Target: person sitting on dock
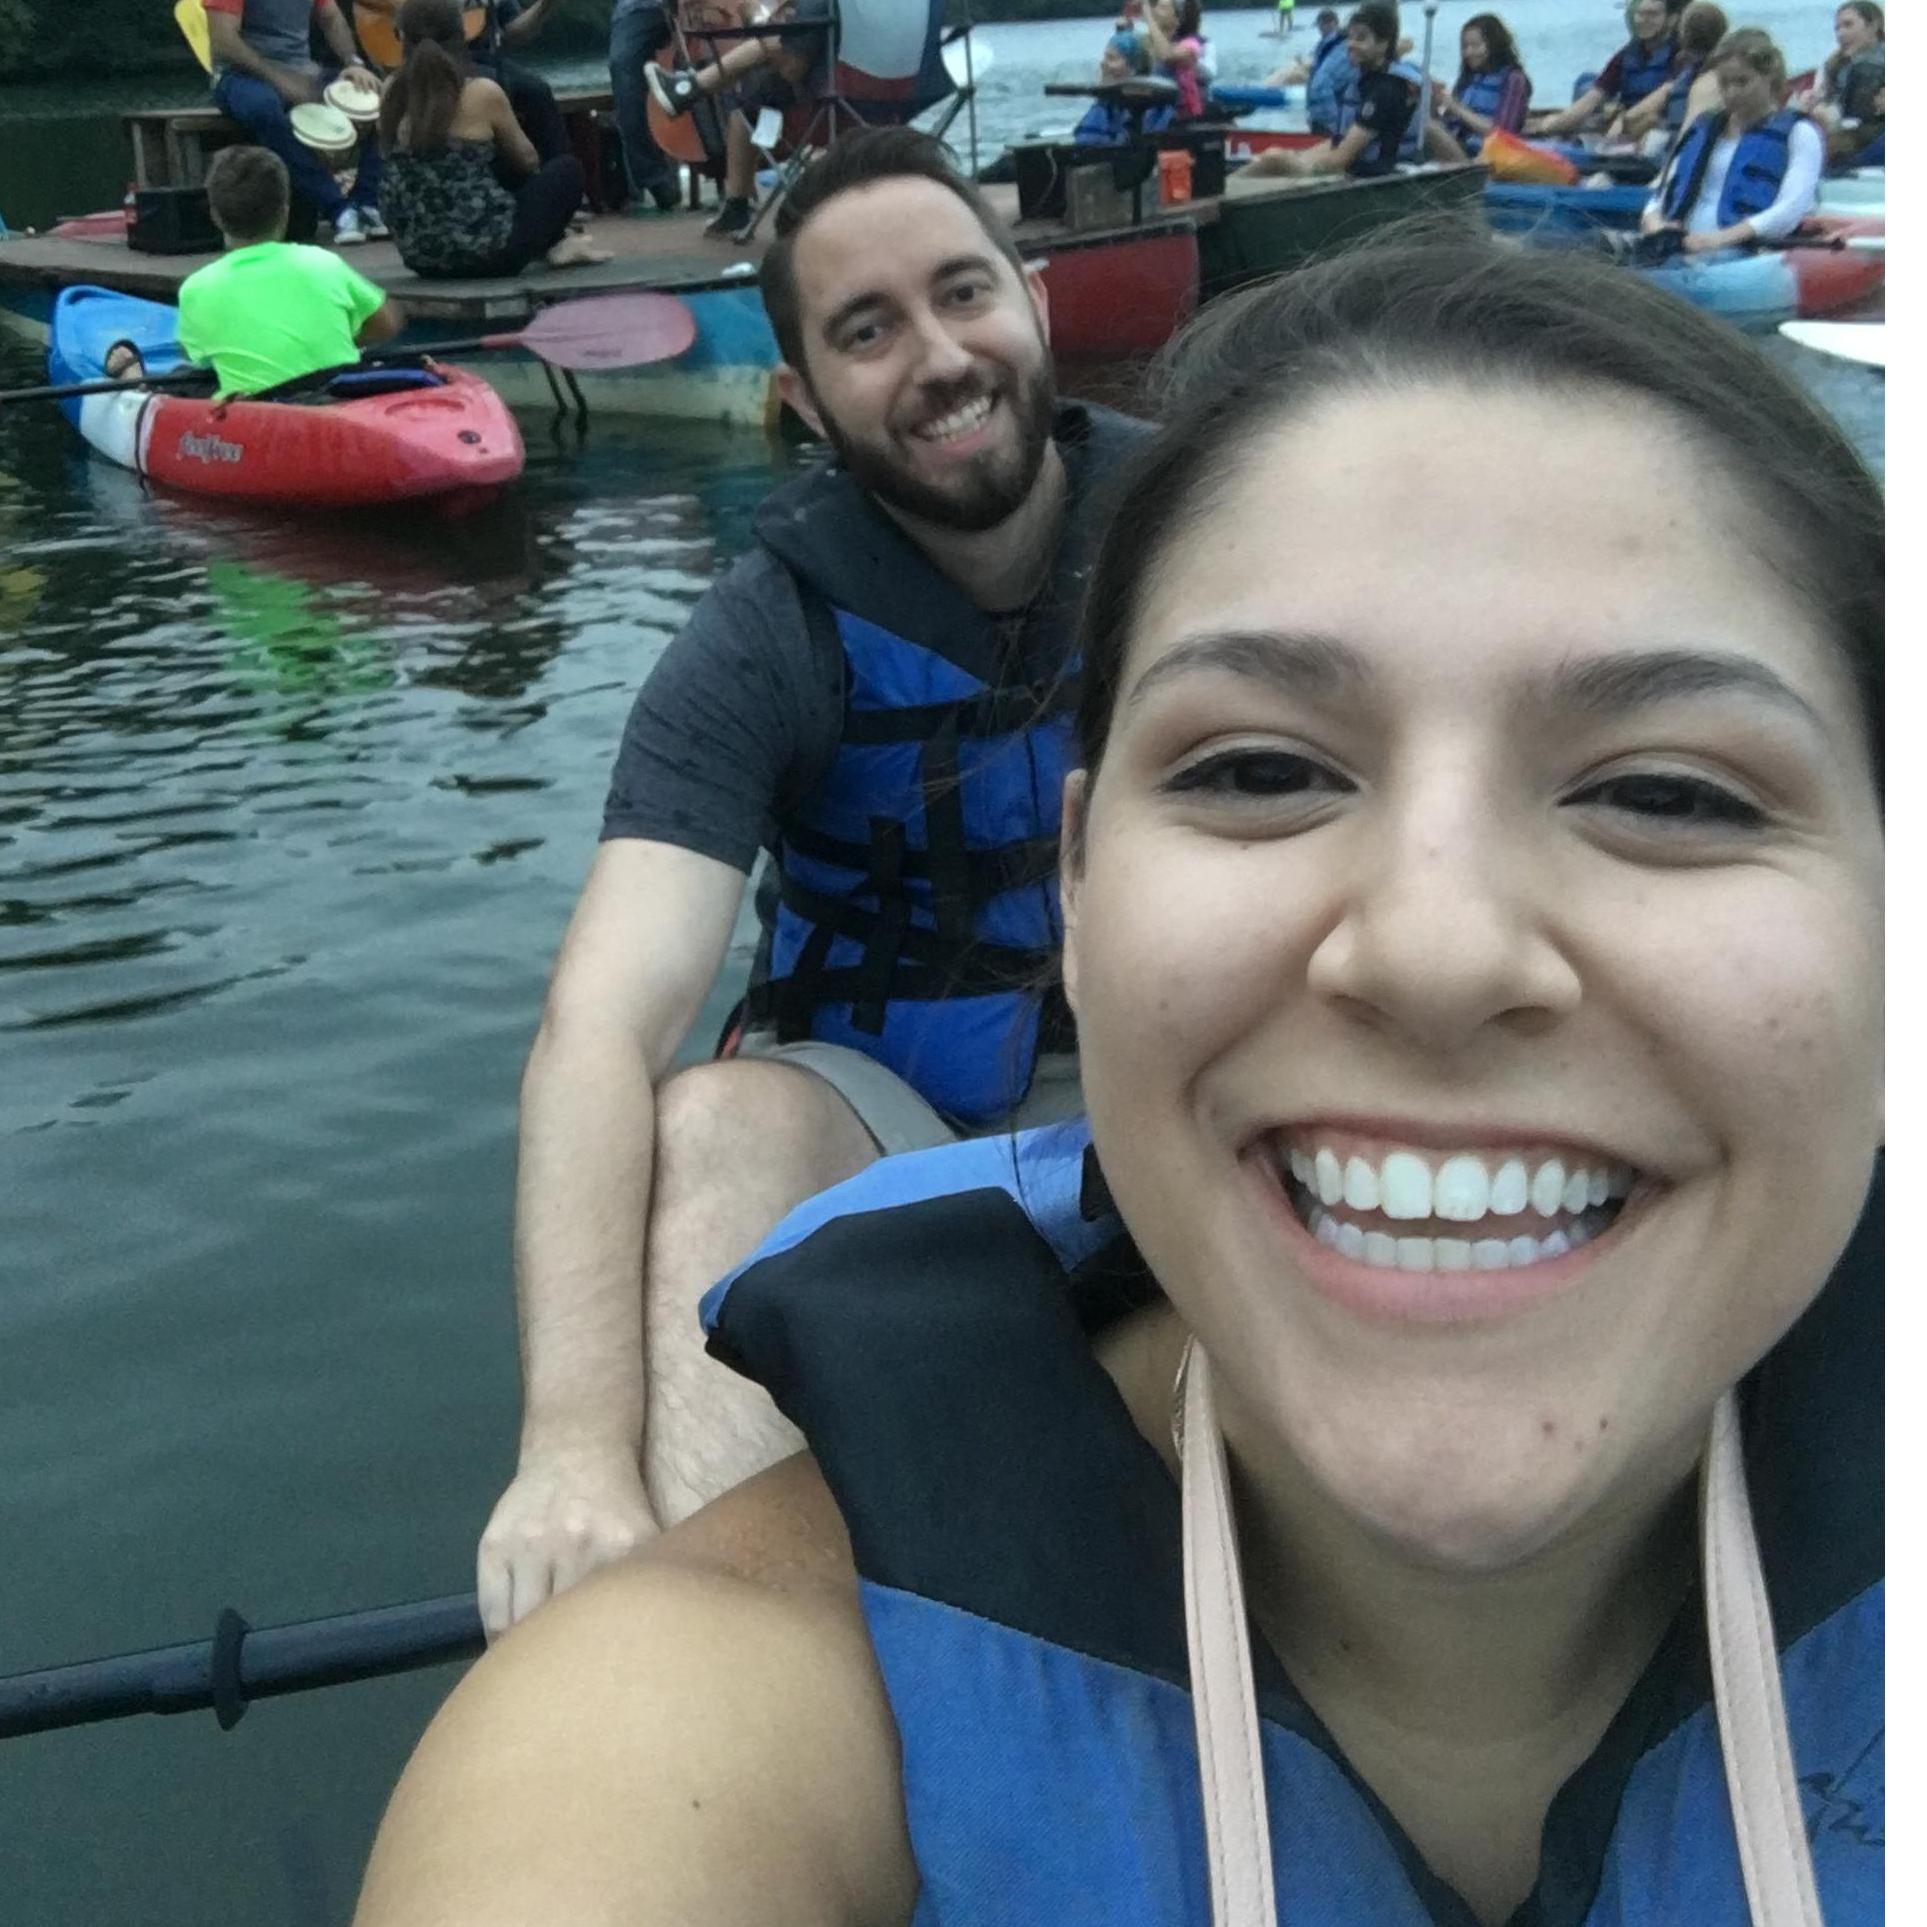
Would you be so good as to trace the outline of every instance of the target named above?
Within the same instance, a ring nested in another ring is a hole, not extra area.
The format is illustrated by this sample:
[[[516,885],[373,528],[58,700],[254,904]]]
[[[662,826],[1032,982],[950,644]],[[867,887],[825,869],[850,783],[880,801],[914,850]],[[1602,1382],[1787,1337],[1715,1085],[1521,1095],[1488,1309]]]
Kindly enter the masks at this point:
[[[676,70],[651,61],[643,73],[658,108],[674,119],[705,99],[729,89],[734,105],[724,122],[725,163],[723,207],[703,231],[712,238],[745,239],[752,228],[756,159],[753,123],[765,110],[779,115],[819,95],[828,85],[828,24],[832,19],[833,0],[787,0],[785,4],[753,14],[751,25],[787,24],[797,30],[789,35],[768,34],[743,39],[703,66]]]
[[[648,124],[649,89],[645,72],[673,39],[666,0],[615,0],[610,27],[609,66],[615,118],[632,196],[631,212],[643,212],[642,197],[646,194],[659,212],[674,212],[682,205],[682,190],[677,168],[661,150]]]
[[[584,170],[572,153],[541,162],[500,84],[475,72],[468,61],[458,0],[404,0],[398,18],[405,60],[384,91],[379,118],[380,140],[388,162],[381,203],[403,261],[415,273],[430,278],[488,278],[514,275],[539,258],[557,268],[608,261],[611,254],[569,226],[584,197]],[[519,180],[513,192],[502,184],[503,175]]]
[[[836,460],[774,491],[757,514],[755,545],[708,591],[639,692],[618,756],[597,858],[565,938],[523,1085],[516,1241],[525,1397],[519,1468],[481,1539],[477,1583],[492,1634],[792,1447],[794,1436],[761,1393],[703,1355],[697,1297],[798,1202],[892,1152],[1076,1113],[1081,1105],[1072,1038],[1057,998],[1033,999],[1062,938],[1053,866],[1076,686],[1070,630],[1085,548],[1101,526],[1101,485],[1146,431],[1105,409],[1055,400],[1044,286],[1000,218],[927,133],[883,127],[839,136],[784,199],[760,277],[785,399],[835,450]],[[765,845],[773,858],[762,940],[736,1054],[671,1075],[731,945],[748,876]]]
[[[295,192],[319,217],[331,223],[336,245],[352,245],[386,234],[377,210],[381,158],[372,143],[363,144],[352,187],[345,193],[327,166],[294,135],[288,109],[320,99],[325,85],[338,76],[373,90],[379,83],[363,63],[346,18],[336,0],[205,0],[215,106],[283,161]],[[339,65],[330,69],[315,62],[310,55],[310,27],[318,27]]]
[[[1461,70],[1451,90],[1434,103],[1434,110],[1468,157],[1476,156],[1486,137],[1495,131],[1518,133],[1524,126],[1533,88],[1508,27],[1495,13],[1475,15],[1461,30]]]
[[[1722,108],[1695,121],[1684,133],[1641,216],[1641,235],[1677,234],[1682,253],[1699,254],[1788,239],[1815,207],[1824,161],[1824,141],[1814,121],[1784,105],[1787,77],[1783,54],[1763,29],[1740,29],[1726,37],[1711,60],[1721,88]]]
[[[517,121],[533,145],[539,161],[548,162],[571,152],[567,126],[551,84],[538,72],[511,58],[508,51],[531,43],[555,9],[559,0],[485,0],[486,18],[481,33],[468,45],[469,59],[478,73],[502,86]]]
[[[1418,102],[1420,87],[1401,62],[1395,67],[1400,39],[1398,10],[1389,0],[1367,0],[1353,12],[1347,28],[1348,54],[1357,77],[1341,109],[1340,129],[1329,146],[1303,151],[1272,149],[1261,153],[1238,172],[1238,178],[1329,175],[1369,178],[1394,173]]]
[[[216,155],[205,182],[210,214],[224,236],[225,252],[184,279],[178,297],[178,341],[187,359],[213,369],[222,396],[255,394],[324,370],[353,365],[362,349],[393,339],[404,327],[404,316],[386,292],[325,249],[285,242],[292,193],[289,172],[279,157],[264,147],[234,146]],[[110,350],[104,372],[117,379],[137,379],[143,368],[131,343]]]
[[[1072,132],[1073,142],[1085,145],[1122,145],[1138,132],[1154,133],[1169,125],[1175,117],[1175,105],[1166,102],[1134,108],[1116,96],[1094,100]],[[1149,75],[1150,59],[1143,41],[1133,34],[1114,33],[1101,55],[1098,79],[1101,86],[1113,86]]]
[[[1693,0],[1681,14],[1678,33],[1679,61],[1671,85],[1624,110],[1608,128],[1607,140],[1651,141],[1661,157],[1685,126],[1719,106],[1720,92],[1712,55],[1731,29],[1727,14],[1714,0]]]
[[[1605,67],[1568,107],[1535,116],[1527,124],[1534,137],[1558,136],[1583,131],[1603,109],[1617,113],[1637,106],[1657,95],[1662,109],[1681,62],[1677,31],[1681,0],[1637,0],[1632,16],[1632,38],[1610,58]]]

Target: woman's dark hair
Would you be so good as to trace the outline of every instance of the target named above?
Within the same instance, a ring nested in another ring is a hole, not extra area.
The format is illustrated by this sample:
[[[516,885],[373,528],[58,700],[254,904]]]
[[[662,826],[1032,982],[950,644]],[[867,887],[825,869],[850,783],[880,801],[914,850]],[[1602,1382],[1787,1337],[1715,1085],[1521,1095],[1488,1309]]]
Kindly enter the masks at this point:
[[[1372,36],[1392,49],[1395,57],[1400,34],[1400,18],[1397,6],[1388,0],[1365,0],[1352,11],[1348,25],[1363,25]]]
[[[1884,10],[1873,0],[1846,0],[1833,10],[1836,20],[1840,12],[1851,11],[1875,31],[1880,41],[1884,44]],[[1849,56],[1836,47],[1823,64],[1822,71],[1830,90],[1838,87],[1845,69],[1849,63]]]
[[[1619,266],[1569,253],[1507,249],[1491,240],[1406,230],[1216,301],[1167,351],[1160,368],[1162,429],[1122,468],[1087,587],[1078,650],[1083,679],[1077,723],[1083,765],[1095,772],[1105,752],[1130,641],[1150,583],[1167,557],[1206,532],[1258,440],[1338,392],[1403,392],[1430,378],[1511,394],[1526,386],[1566,397],[1629,394],[1663,406],[1735,482],[1767,525],[1758,553],[1839,645],[1861,701],[1871,769],[1880,784],[1884,691],[1884,507],[1879,487],[1841,430],[1742,334]]]
[[[380,142],[385,153],[400,147],[400,131],[405,122],[408,132],[406,151],[420,156],[439,152],[446,144],[463,87],[474,72],[467,55],[462,16],[458,0],[403,0],[396,20],[404,51],[403,65],[384,90],[379,119]]]
[[[1177,18],[1175,38],[1198,37],[1202,33],[1201,0],[1177,0]]]
[[[1522,65],[1516,44],[1508,28],[1496,14],[1485,13],[1471,17],[1461,31],[1476,30],[1481,34],[1487,51],[1487,71],[1500,71]]]
[[[1680,17],[1678,39],[1681,53],[1704,64],[1729,33],[1728,15],[1712,0],[1693,0]]]

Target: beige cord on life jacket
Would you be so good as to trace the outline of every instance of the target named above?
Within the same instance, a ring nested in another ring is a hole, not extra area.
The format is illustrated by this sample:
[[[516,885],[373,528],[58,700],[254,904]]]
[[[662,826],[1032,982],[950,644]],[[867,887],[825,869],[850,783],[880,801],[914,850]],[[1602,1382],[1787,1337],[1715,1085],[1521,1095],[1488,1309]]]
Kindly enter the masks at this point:
[[[1194,1342],[1186,1347],[1174,1390],[1173,1430],[1181,1465],[1182,1533],[1187,1636],[1210,1877],[1212,1927],[1278,1927],[1260,1736],[1243,1588],[1222,1438],[1216,1421],[1207,1356]],[[1735,1398],[1729,1391],[1717,1406],[1701,1470],[1702,1560],[1717,1724],[1752,1927],[1823,1927],[1788,1736],[1777,1652],[1747,1495]]]

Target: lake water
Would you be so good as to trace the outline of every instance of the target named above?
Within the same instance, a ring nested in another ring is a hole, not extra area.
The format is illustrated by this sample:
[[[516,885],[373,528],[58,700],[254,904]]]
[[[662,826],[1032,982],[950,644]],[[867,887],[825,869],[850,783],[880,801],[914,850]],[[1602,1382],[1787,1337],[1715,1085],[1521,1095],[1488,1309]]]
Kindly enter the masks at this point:
[[[554,946],[590,855],[609,761],[634,687],[711,576],[739,548],[775,468],[760,438],[599,422],[582,446],[529,419],[530,471],[512,497],[469,522],[297,522],[184,508],[87,458],[53,411],[0,412],[0,1461],[0,1673],[205,1635],[226,1603],[263,1625],[466,1588],[478,1529],[512,1466],[519,1403],[508,1257],[515,1089]],[[336,1926],[345,1920],[380,1806],[451,1671],[265,1703],[227,1736],[206,1715],[129,1721],[0,1745],[0,1919],[7,1927]],[[994,137],[1049,122],[1035,89],[1090,65],[1102,22],[992,29],[983,121]],[[1587,0],[1531,0],[1510,10],[1542,71],[1587,64],[1613,40],[1616,10]],[[1879,456],[1879,384],[1813,366],[1831,401]],[[1257,76],[1277,57],[1255,14],[1215,22],[1228,75]],[[1796,61],[1823,49],[1824,12],[1772,7],[1786,35]],[[36,379],[33,355],[0,335],[0,384]],[[0,206],[17,146],[0,138]]]

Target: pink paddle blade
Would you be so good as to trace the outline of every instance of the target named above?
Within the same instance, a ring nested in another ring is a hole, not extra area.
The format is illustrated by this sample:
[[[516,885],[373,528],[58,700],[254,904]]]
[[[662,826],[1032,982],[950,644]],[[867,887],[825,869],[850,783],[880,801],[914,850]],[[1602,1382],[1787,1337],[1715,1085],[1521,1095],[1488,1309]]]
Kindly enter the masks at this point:
[[[678,297],[657,291],[580,298],[541,309],[517,338],[520,345],[558,367],[576,370],[597,370],[634,366],[669,359],[687,349],[696,337],[696,320],[689,306]]]

